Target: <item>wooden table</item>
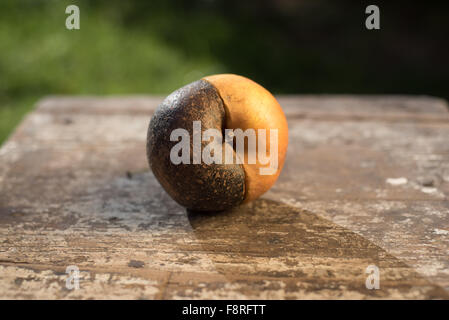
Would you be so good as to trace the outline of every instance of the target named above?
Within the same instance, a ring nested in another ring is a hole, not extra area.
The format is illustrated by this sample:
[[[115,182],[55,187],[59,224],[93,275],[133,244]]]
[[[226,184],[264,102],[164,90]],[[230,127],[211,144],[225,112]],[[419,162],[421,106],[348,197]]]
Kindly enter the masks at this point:
[[[285,167],[277,184],[259,200],[226,213],[203,215],[188,213],[165,193],[148,168],[145,152],[146,131],[151,114],[162,98],[147,96],[127,97],[50,97],[41,101],[0,149],[0,298],[87,299],[91,298],[174,299],[185,298],[206,299],[340,299],[403,298],[420,299],[449,298],[449,114],[445,100],[427,97],[391,96],[279,96],[289,122],[290,143]],[[80,269],[80,289],[66,288],[66,267],[73,265]],[[370,290],[366,287],[367,269],[371,264],[379,268],[380,288]]]

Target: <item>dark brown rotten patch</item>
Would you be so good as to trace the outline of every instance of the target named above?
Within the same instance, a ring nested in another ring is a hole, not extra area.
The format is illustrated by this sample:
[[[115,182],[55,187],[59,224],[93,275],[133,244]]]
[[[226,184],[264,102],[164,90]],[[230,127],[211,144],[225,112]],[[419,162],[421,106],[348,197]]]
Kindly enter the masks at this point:
[[[159,105],[149,125],[147,140],[147,153],[149,164],[154,174],[163,187],[176,202],[189,209],[203,211],[216,211],[228,209],[241,203],[245,196],[245,174],[243,168],[240,164],[205,164],[201,160],[201,164],[193,164],[193,151],[190,156],[190,164],[173,164],[170,159],[170,150],[177,142],[170,141],[170,135],[173,130],[180,128],[187,130],[190,135],[190,150],[193,150],[193,121],[201,121],[201,132],[211,128],[222,130],[224,125],[225,117],[225,110],[222,101],[215,88],[205,80],[199,80],[177,90],[171,94]],[[209,142],[202,142],[203,149]]]

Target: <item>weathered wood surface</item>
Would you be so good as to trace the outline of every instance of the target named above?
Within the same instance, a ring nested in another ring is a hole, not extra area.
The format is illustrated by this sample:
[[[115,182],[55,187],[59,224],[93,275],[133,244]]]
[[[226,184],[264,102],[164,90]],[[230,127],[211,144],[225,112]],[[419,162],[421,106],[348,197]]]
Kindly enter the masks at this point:
[[[204,298],[256,299],[353,298],[449,298],[449,115],[445,101],[427,97],[371,96],[284,96],[278,98],[288,117],[290,141],[286,164],[279,181],[263,198],[227,213],[209,215],[188,213],[169,198],[149,171],[145,156],[146,129],[152,112],[162,98],[141,96],[98,98],[51,97],[43,100],[0,149],[0,298],[142,298],[153,299]],[[81,269],[80,290],[67,290],[65,268],[74,264]],[[367,290],[365,268],[373,264],[380,268],[380,290]]]

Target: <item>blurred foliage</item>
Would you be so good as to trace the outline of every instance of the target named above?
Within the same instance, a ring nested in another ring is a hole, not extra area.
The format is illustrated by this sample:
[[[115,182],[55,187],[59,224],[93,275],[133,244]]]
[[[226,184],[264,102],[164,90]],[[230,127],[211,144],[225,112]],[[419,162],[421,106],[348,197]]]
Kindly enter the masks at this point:
[[[381,9],[381,31],[369,31],[365,29],[365,7],[370,3],[361,1],[309,0],[265,0],[257,1],[223,0],[133,1],[103,0],[1,0],[0,5],[0,143],[5,139],[15,125],[40,97],[50,94],[127,94],[140,93],[165,94],[205,75],[225,72],[241,74],[251,78],[276,93],[370,93],[374,94],[395,93],[436,95],[448,98],[447,85],[449,81],[448,46],[449,35],[447,26],[449,5],[442,1],[417,5],[403,1],[378,2]],[[81,11],[81,29],[69,31],[65,27],[65,7],[70,4],[77,4]]]

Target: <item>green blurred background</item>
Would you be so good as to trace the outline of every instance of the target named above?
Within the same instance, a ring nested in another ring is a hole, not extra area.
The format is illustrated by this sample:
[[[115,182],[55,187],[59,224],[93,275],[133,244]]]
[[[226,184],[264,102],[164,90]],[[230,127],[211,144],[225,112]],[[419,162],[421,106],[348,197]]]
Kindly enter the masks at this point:
[[[448,2],[371,1],[381,8],[381,31],[368,31],[365,27],[365,8],[371,2],[324,0],[272,0],[250,1],[232,0],[136,1],[16,0],[0,0],[0,144],[4,141],[23,116],[39,98],[49,94],[95,95],[124,94],[166,94],[203,76],[216,73],[237,73],[251,78],[275,93],[309,93],[424,94],[449,98]],[[71,4],[79,5],[81,13],[81,29],[69,31],[65,27],[65,7]]]

